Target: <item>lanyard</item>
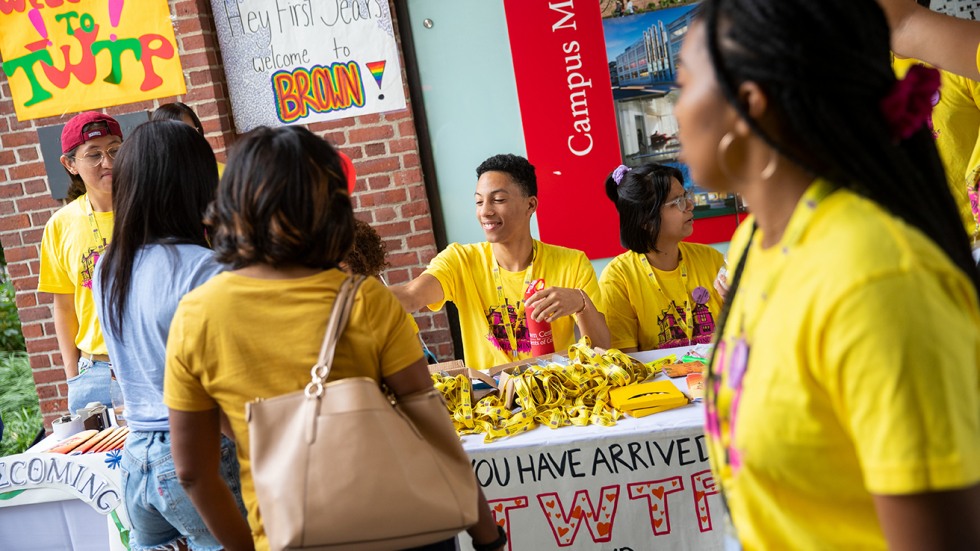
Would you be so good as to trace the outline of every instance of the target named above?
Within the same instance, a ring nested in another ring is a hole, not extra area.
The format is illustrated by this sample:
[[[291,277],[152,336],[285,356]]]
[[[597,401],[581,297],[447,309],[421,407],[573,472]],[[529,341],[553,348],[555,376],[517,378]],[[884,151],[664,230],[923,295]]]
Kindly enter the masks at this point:
[[[667,299],[668,305],[668,311],[673,308],[674,314],[675,322],[685,334],[689,345],[693,336],[692,307],[692,301],[689,297],[685,295],[685,299],[684,316],[681,315],[674,300],[665,293],[661,284],[653,268],[645,255],[641,254],[640,257],[643,264],[648,272],[648,276],[657,288],[660,293]],[[679,267],[681,274],[682,286],[687,294],[689,290],[687,285],[688,281],[688,273],[685,259],[679,251]]]
[[[92,205],[87,196],[85,202],[86,212],[93,235],[97,244],[96,248],[96,252],[99,253],[103,252],[106,246],[106,242],[101,233],[98,225]]]
[[[778,277],[789,261],[789,253],[799,242],[812,220],[820,203],[836,189],[828,182],[818,179],[806,191],[797,205],[779,243],[782,263],[777,267],[769,271],[759,294],[760,302],[753,310],[754,318],[749,325],[746,319],[747,312],[741,290],[737,290],[735,295],[728,298],[732,301],[730,314],[734,314],[737,300],[740,311],[740,325],[738,337],[731,350],[726,350],[724,327],[719,328],[716,338],[715,354],[708,364],[705,392],[706,414],[710,430],[720,430],[718,395],[721,383],[715,370],[715,355],[729,356],[720,360],[727,363],[727,383],[730,388],[740,388],[747,370],[750,351],[749,339],[764,314]],[[742,277],[757,234],[756,227],[753,220],[752,231],[732,280]],[[720,494],[724,506],[727,527],[730,534],[736,533],[728,513],[729,509],[727,493],[723,484],[719,484]],[[725,468],[730,467],[734,451],[730,440],[728,451],[722,454],[720,461]],[[739,400],[737,396],[729,407],[728,422],[733,424]],[[735,437],[731,424],[728,429],[732,442]]]
[[[493,264],[492,271],[497,294],[497,301],[501,308],[503,321],[511,348],[510,353],[517,360],[519,353],[517,345],[516,331],[507,308],[508,304],[504,295],[503,284],[500,272],[499,264],[493,254],[491,245],[491,254],[493,258]],[[525,276],[521,292],[523,293],[530,284],[532,277],[534,260],[536,259],[537,245],[537,241],[532,241],[532,259],[525,272]],[[519,322],[524,313],[523,300],[523,294],[522,298],[517,300],[515,306],[516,321]]]

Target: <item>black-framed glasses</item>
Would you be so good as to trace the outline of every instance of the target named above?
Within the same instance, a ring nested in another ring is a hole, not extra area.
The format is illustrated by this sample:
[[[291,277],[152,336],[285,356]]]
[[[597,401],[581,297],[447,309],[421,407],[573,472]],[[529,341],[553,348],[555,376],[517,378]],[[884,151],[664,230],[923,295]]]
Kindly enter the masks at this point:
[[[80,156],[72,156],[75,160],[80,161],[91,167],[96,167],[103,163],[107,156],[111,160],[115,159],[120,149],[120,146],[113,146],[106,150],[91,150],[84,155]]]

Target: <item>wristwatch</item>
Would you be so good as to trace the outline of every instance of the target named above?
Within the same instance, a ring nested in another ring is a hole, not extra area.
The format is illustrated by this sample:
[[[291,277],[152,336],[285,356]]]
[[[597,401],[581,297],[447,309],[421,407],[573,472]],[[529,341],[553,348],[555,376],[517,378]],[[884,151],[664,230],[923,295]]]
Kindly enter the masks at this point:
[[[472,544],[474,551],[495,551],[506,544],[508,540],[506,532],[499,524],[497,527],[498,534],[498,538],[492,542],[481,544],[478,543],[474,540]]]

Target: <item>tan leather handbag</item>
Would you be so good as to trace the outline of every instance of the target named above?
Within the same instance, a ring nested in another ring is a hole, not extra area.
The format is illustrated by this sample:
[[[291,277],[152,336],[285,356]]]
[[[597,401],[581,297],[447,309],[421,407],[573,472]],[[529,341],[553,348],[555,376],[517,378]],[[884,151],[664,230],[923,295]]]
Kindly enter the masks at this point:
[[[373,550],[405,549],[445,540],[478,522],[478,489],[469,458],[462,449],[439,392],[434,389],[393,400],[383,393],[377,381],[364,377],[348,378],[327,383],[336,344],[349,318],[362,278],[348,278],[342,285],[334,304],[317,364],[311,370],[312,379],[305,389],[275,398],[254,401],[246,405],[250,442],[251,470],[263,525],[272,549]]]

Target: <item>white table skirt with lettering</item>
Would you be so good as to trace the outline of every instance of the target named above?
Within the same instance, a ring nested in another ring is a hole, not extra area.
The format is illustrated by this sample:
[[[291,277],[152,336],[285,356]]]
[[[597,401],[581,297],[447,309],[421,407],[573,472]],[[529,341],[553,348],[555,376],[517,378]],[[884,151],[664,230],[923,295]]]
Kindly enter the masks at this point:
[[[39,452],[53,447],[58,440],[51,435],[25,453],[0,458],[0,551],[122,551],[128,548],[124,541],[128,536],[129,520],[122,505],[119,465],[120,451],[71,456]]]
[[[699,402],[641,418],[624,417],[614,426],[563,427],[555,430],[544,427],[486,444],[482,435],[465,436],[464,447],[473,461],[474,471],[490,504],[496,521],[508,531],[511,550],[557,551],[571,549],[621,551],[698,549],[702,550],[723,549],[722,503],[711,474],[703,431],[704,406]],[[672,354],[684,355],[689,348],[630,354],[644,362]],[[459,537],[461,549],[471,549],[468,536]],[[687,389],[684,377],[672,380],[682,391]]]

